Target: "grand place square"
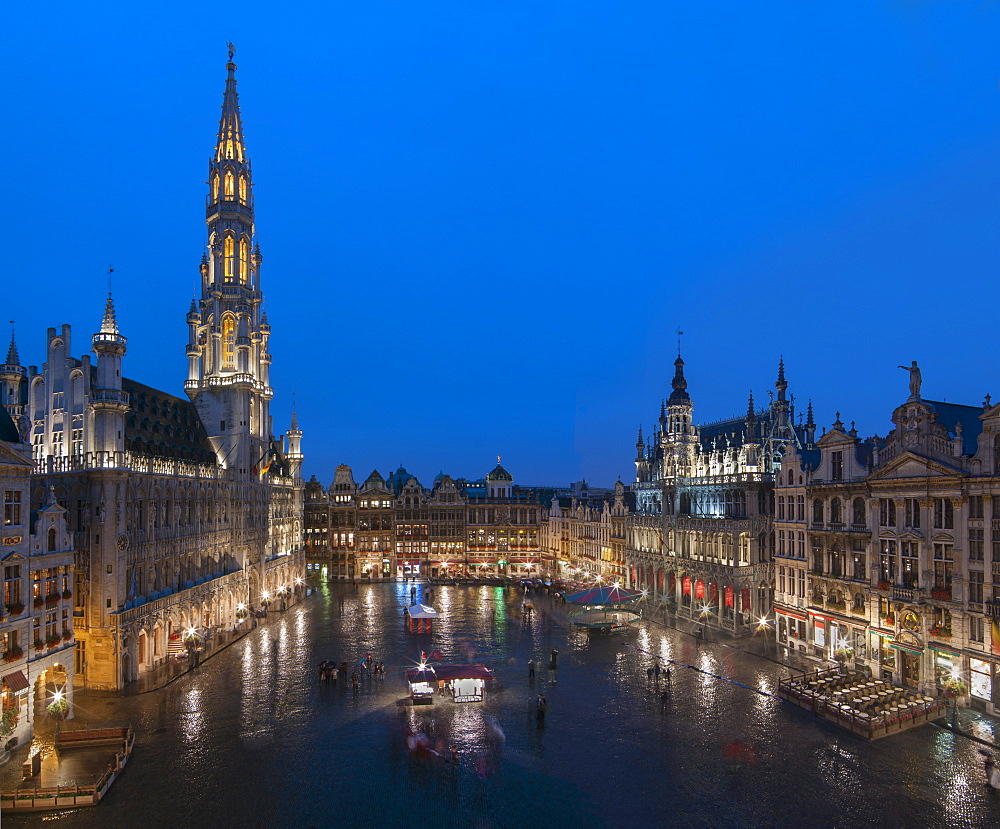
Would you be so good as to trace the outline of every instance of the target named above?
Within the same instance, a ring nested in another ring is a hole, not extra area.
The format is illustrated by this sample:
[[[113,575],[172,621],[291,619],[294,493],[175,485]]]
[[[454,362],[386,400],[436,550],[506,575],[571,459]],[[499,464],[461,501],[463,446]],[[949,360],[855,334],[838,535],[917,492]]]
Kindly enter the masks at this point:
[[[987,389],[999,377],[990,300],[996,261],[997,105],[978,98],[995,12],[983,9],[981,33],[963,10],[928,10],[918,24],[895,9],[843,33],[878,71],[842,62],[829,11],[731,9],[721,33],[708,11],[567,9],[422,10],[403,2],[374,10],[308,11],[337,35],[302,46],[279,12],[269,33],[241,21],[208,63],[175,33],[189,11],[150,29],[150,57],[119,68],[98,48],[77,57],[81,81],[57,61],[18,75],[9,95],[35,100],[64,70],[66,117],[25,108],[5,154],[23,209],[7,215],[10,274],[23,272],[25,247],[39,276],[12,280],[5,297],[11,336],[0,372],[3,603],[0,610],[0,819],[11,826],[387,826],[980,827],[1000,824],[1000,412]],[[46,158],[70,119],[80,131],[79,176],[66,174],[66,236],[35,237],[50,169],[22,179],[31,140]],[[845,134],[800,157],[797,135],[828,136],[833,124]],[[923,28],[938,62],[909,54],[911,32]],[[145,138],[110,140],[116,111]],[[934,79],[923,121],[904,121],[920,103],[925,74]],[[818,65],[829,106],[815,103],[808,71]],[[156,62],[177,45],[176,75]],[[68,49],[69,17],[54,27]]]

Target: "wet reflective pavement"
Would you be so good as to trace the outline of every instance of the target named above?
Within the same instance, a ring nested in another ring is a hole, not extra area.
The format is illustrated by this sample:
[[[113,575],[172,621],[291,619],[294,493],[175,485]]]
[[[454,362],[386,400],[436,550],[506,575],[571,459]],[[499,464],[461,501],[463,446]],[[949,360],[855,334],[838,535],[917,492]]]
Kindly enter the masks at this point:
[[[4,815],[4,826],[178,826],[445,826],[466,827],[595,826],[1000,826],[1000,804],[986,789],[977,743],[928,725],[871,744],[773,696],[783,667],[717,643],[699,643],[687,634],[647,623],[623,636],[589,636],[566,625],[561,606],[540,598],[530,619],[521,618],[521,591],[494,587],[437,587],[431,602],[443,616],[432,634],[406,634],[401,609],[410,602],[410,583],[326,587],[160,692],[111,700],[87,699],[91,719],[132,720],[138,735],[129,767],[99,807],[44,815]],[[481,661],[494,670],[504,689],[482,704],[454,704],[437,697],[434,706],[399,706],[406,692],[401,670],[416,663],[421,651],[441,650],[446,662]],[[368,652],[387,665],[385,681],[363,678],[356,696],[349,681],[318,683],[317,664],[325,658],[354,663]],[[409,754],[403,736],[411,728],[458,750],[458,764]],[[652,653],[708,672],[673,666],[669,701],[646,681]],[[725,749],[736,740],[752,748],[753,758],[730,764]],[[536,727],[533,703],[538,692],[549,701],[544,727]],[[527,661],[534,657],[541,665],[533,685],[527,679]],[[546,670],[552,648],[559,650],[557,671]],[[745,684],[755,691],[712,677],[713,673]]]

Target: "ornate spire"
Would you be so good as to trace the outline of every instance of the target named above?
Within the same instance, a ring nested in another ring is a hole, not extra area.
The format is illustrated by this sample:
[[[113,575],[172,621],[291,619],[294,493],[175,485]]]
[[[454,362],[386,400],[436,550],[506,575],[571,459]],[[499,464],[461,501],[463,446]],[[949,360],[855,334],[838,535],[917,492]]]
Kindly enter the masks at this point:
[[[813,411],[812,403],[811,398],[808,403],[807,412],[807,419],[805,424],[807,428],[815,428],[814,416]]]
[[[775,386],[778,391],[778,401],[785,401],[785,392],[787,388],[787,383],[785,377],[783,360],[783,356],[779,358],[778,376]]]
[[[228,72],[214,158],[217,163],[227,159],[239,162],[245,162],[245,148],[235,76],[236,66],[232,59],[235,49],[230,42],[229,47],[229,60],[226,66]]]
[[[6,360],[6,365],[10,365],[15,366],[20,365],[19,357],[15,341],[14,321],[11,319],[11,339]]]
[[[690,402],[690,398],[686,390],[687,384],[683,370],[685,363],[679,354],[677,358],[674,362],[675,368],[675,374],[672,383],[673,391],[668,399],[668,404],[673,405],[682,404]]]
[[[116,335],[120,333],[118,329],[111,291],[109,291],[106,303],[104,315],[100,331],[101,334],[112,334]]]

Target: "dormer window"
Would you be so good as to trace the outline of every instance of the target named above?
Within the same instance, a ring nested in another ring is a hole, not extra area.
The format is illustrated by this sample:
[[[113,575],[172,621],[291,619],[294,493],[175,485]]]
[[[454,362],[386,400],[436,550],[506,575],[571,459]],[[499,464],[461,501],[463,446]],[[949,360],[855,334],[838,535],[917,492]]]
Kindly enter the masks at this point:
[[[843,451],[837,451],[832,453],[831,454],[831,481],[843,481]]]

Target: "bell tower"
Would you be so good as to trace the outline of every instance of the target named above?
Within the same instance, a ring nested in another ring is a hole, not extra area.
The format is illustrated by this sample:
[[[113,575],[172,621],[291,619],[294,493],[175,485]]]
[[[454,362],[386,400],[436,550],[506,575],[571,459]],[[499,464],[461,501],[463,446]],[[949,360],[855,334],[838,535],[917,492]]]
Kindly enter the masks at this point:
[[[268,348],[270,329],[263,306],[260,278],[262,258],[255,236],[252,170],[245,144],[235,76],[234,47],[230,43],[226,83],[215,149],[209,163],[209,189],[206,205],[207,245],[200,264],[200,296],[194,298],[186,319],[188,326],[188,377],[184,388],[194,403],[221,464],[250,479],[253,467],[266,455],[271,432],[269,405],[273,395],[269,374],[271,358]]]

